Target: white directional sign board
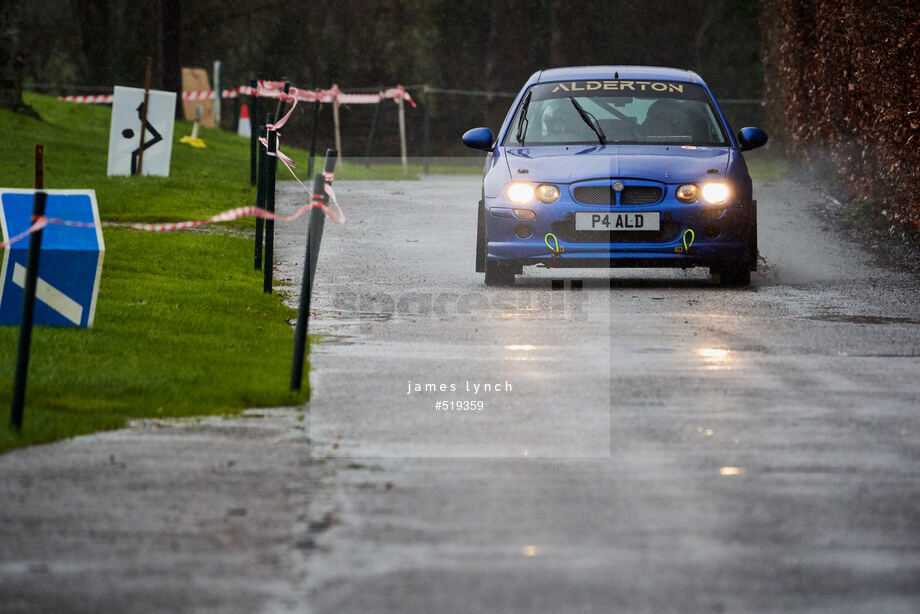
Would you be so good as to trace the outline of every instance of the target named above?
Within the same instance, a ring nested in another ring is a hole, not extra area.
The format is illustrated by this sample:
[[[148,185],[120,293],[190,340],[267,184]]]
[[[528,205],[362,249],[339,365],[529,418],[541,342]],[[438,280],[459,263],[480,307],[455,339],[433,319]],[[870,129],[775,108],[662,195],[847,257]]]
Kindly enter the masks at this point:
[[[141,144],[141,119],[144,97],[144,89],[115,86],[111,120],[108,159],[108,175],[135,175]],[[142,170],[143,175],[169,176],[169,172],[175,117],[176,93],[151,90],[149,94],[149,106],[144,137],[144,148]]]
[[[44,190],[48,195],[46,203],[46,217],[81,224],[77,227],[50,223],[43,231],[36,291],[34,322],[39,325],[92,327],[101,274],[104,248],[100,219],[93,190]],[[0,325],[18,325],[21,321],[29,242],[27,237],[0,252]],[[34,190],[0,188],[0,237],[4,242],[26,231],[31,225]]]

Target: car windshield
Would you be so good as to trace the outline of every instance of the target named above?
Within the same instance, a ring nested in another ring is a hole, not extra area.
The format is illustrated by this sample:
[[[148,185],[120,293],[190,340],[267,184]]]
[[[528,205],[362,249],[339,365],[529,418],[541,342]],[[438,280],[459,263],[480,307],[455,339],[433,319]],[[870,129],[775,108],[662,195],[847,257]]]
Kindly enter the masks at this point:
[[[725,130],[717,115],[707,92],[702,86],[685,82],[612,80],[590,81],[557,82],[535,85],[529,91],[529,104],[518,107],[504,141],[505,146],[573,145],[590,144],[639,144],[717,146],[729,146]]]

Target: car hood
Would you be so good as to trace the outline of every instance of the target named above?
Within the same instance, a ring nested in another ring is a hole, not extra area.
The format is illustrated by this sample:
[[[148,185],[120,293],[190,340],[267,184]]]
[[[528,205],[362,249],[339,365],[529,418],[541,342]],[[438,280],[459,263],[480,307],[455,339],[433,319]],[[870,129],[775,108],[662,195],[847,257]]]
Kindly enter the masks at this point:
[[[695,182],[707,177],[725,176],[730,158],[730,147],[651,146],[635,145],[580,146],[574,145],[505,148],[506,159],[512,180],[564,183],[590,179],[617,178],[645,179],[667,183]]]

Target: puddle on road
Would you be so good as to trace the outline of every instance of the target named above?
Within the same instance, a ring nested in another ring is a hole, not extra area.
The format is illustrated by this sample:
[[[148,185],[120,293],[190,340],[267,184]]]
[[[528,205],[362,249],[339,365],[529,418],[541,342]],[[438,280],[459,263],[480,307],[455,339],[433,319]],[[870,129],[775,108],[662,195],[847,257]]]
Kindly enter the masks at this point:
[[[354,345],[357,341],[357,336],[353,335],[337,334],[319,334],[322,343],[333,345]]]
[[[394,313],[380,312],[349,312],[338,310],[323,311],[311,310],[310,315],[311,319],[324,319],[333,320],[339,323],[343,323],[362,324],[372,322],[389,322],[393,317]]]
[[[868,315],[831,314],[810,316],[804,318],[810,320],[832,322],[862,324],[878,324],[882,325],[899,324],[909,324],[913,325],[920,324],[920,321],[914,319],[903,317],[876,316]]]
[[[896,359],[915,359],[920,358],[920,354],[916,353],[854,353],[842,351],[837,354],[838,356],[846,358],[873,358]]]

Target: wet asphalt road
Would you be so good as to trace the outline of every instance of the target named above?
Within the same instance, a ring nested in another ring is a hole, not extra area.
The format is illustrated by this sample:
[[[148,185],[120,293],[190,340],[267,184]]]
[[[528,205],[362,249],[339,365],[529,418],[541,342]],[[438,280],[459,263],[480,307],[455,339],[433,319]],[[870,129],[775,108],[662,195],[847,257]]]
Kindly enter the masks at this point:
[[[317,540],[320,549],[307,559],[307,600],[317,612],[602,612],[920,612],[920,286],[915,276],[879,269],[870,250],[840,240],[827,220],[821,197],[793,183],[758,184],[762,267],[749,290],[721,289],[702,271],[554,271],[530,269],[513,289],[487,289],[473,269],[476,178],[428,178],[420,184],[351,183],[338,188],[350,219],[344,227],[327,227],[317,278],[313,330],[327,340],[313,350],[312,456],[336,460],[334,520]],[[483,411],[436,411],[437,400],[484,401]],[[410,382],[456,385],[458,392],[409,393]],[[466,383],[509,382],[513,389],[472,395]],[[552,289],[551,279],[584,279],[582,291]],[[299,245],[283,254],[299,263]]]
[[[840,215],[818,195],[791,182],[757,183],[763,265],[749,290],[719,289],[703,271],[531,271],[512,289],[486,289],[473,269],[476,177],[432,177],[419,182],[352,182],[336,187],[349,221],[343,226],[327,225],[317,275],[311,332],[324,336],[311,355],[314,393],[306,419],[294,408],[250,412],[244,418],[138,423],[128,429],[0,455],[0,612],[740,612],[920,612],[920,283],[915,276],[879,268],[872,250],[840,240],[826,216]],[[278,226],[279,278],[299,280],[304,226]],[[437,401],[482,402],[483,410],[435,410]],[[583,290],[552,290],[553,279],[583,279]],[[296,191],[285,185],[278,208],[293,211]],[[425,384],[448,388],[425,393]]]

